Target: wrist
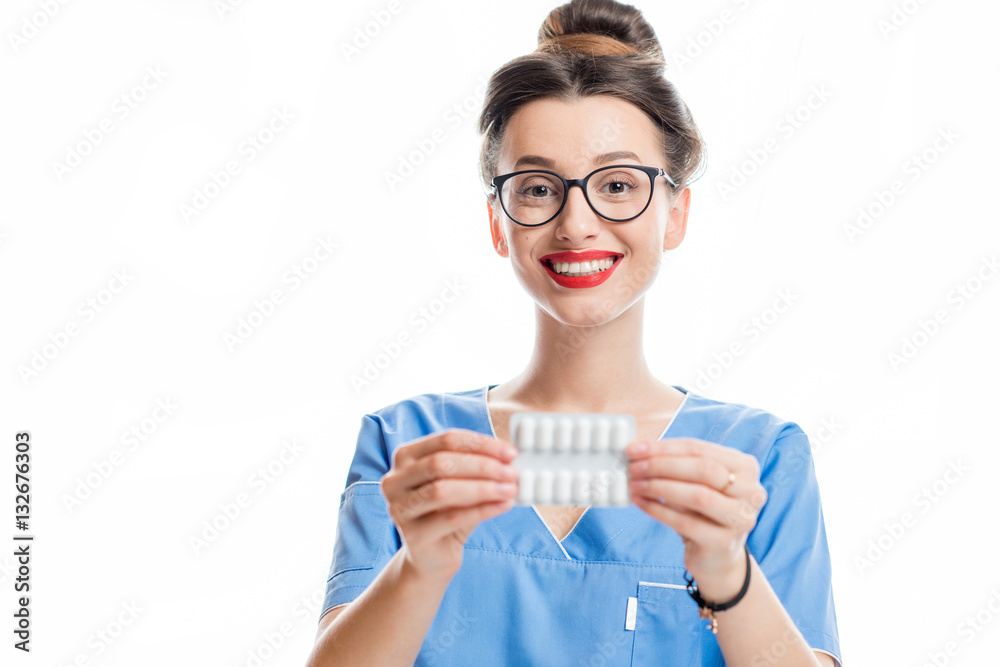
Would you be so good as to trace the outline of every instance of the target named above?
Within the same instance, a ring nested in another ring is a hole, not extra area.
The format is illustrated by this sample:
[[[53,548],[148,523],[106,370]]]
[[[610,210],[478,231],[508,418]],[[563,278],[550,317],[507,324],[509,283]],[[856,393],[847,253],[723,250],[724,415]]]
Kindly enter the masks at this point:
[[[695,589],[694,580],[689,574],[685,575],[689,594],[698,605],[700,618],[709,620],[708,628],[716,635],[718,624],[716,613],[728,610],[740,602],[749,590],[751,567],[750,553],[748,547],[744,544],[744,579],[739,591],[732,597],[726,600],[714,601],[706,599],[705,594],[713,595],[719,592],[716,588],[720,581],[709,578],[710,587],[707,591],[703,590],[700,583]]]
[[[405,543],[398,552],[397,573],[400,579],[414,586],[430,592],[442,591],[447,588],[458,569],[431,572],[419,567],[414,561]]]
[[[731,600],[739,594],[747,575],[747,570],[750,566],[744,554],[740,553],[735,565],[723,571],[709,575],[704,574],[695,578],[698,591],[705,601],[713,603],[721,603]]]

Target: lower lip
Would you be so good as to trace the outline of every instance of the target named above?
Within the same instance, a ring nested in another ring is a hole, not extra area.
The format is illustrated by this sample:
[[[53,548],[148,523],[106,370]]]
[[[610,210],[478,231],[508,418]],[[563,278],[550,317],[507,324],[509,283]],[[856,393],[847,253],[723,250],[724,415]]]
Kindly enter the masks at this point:
[[[545,269],[556,283],[564,287],[571,288],[589,288],[599,285],[608,279],[620,263],[621,259],[619,257],[609,269],[587,276],[568,276],[554,272],[547,262],[543,260],[541,262]]]

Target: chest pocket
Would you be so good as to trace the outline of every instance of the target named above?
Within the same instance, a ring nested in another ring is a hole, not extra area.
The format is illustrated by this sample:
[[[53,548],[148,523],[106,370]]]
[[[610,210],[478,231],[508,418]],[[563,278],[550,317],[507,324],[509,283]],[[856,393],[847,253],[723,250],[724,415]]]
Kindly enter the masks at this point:
[[[657,665],[669,665],[673,667],[702,666],[701,645],[708,621],[700,618],[698,607],[683,585],[648,582],[639,582],[638,587],[634,623],[634,635],[631,665],[638,667]]]

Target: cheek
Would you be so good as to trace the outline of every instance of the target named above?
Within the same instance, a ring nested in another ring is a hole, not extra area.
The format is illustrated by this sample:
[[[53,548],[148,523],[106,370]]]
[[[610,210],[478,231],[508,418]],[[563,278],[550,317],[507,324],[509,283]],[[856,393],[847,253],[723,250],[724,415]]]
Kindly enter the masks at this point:
[[[629,281],[635,288],[641,288],[649,285],[657,277],[663,258],[663,239],[662,234],[658,234],[657,229],[654,225],[650,225],[650,229],[642,234],[641,238],[636,238],[628,241],[632,252],[629,270]]]
[[[637,287],[643,287],[647,286],[654,281],[658,274],[662,259],[662,251],[653,249],[636,258],[637,260],[633,267],[632,277]]]
[[[517,271],[522,271],[530,267],[532,263],[531,256],[531,245],[524,239],[518,236],[516,231],[513,231],[514,237],[508,236],[509,245],[508,249],[510,261]]]
[[[540,263],[525,256],[520,259],[518,267],[522,273],[533,274],[539,271],[544,272],[544,268]]]

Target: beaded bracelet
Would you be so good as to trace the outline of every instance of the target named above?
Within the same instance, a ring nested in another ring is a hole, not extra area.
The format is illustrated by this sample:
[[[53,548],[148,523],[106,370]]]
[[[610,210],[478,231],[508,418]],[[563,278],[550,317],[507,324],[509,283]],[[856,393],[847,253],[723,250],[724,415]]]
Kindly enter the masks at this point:
[[[717,634],[717,623],[715,612],[724,611],[736,605],[744,596],[749,589],[751,567],[749,550],[745,543],[746,561],[746,575],[741,590],[733,599],[722,603],[710,603],[705,601],[694,587],[694,581],[690,574],[685,571],[685,578],[688,593],[698,605],[700,618],[709,619],[710,623],[705,629],[712,629],[713,634]]]

